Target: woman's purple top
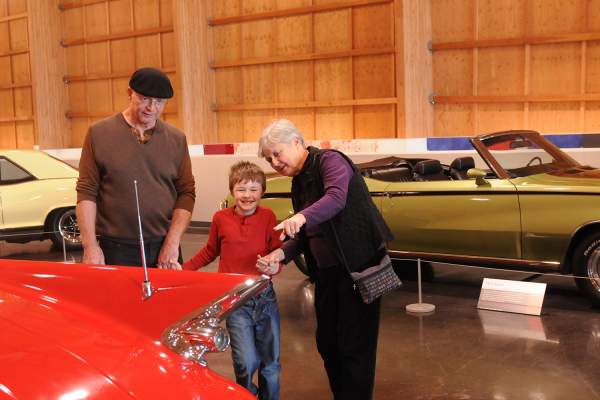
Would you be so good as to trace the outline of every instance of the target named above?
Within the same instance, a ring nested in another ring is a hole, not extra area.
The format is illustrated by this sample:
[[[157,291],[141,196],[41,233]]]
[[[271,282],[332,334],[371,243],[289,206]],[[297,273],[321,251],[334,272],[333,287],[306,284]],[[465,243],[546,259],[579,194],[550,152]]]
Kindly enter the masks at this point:
[[[314,203],[300,212],[306,219],[305,229],[310,249],[320,269],[341,263],[333,250],[334,243],[330,243],[318,225],[333,218],[345,207],[349,183],[353,173],[352,168],[340,153],[333,151],[327,151],[322,154],[320,160],[320,171],[324,186],[324,195]],[[302,243],[296,237],[285,242],[282,246],[285,256],[285,261],[289,262],[303,252]]]

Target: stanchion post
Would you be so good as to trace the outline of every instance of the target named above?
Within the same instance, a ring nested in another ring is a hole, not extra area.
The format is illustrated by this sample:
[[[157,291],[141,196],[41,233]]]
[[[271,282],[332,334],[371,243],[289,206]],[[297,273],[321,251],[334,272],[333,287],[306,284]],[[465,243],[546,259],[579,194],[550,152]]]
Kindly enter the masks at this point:
[[[63,255],[63,259],[64,263],[67,263],[67,259],[66,244],[64,235],[61,235],[62,239]]]
[[[406,311],[410,313],[432,313],[435,309],[435,305],[426,303],[422,303],[422,295],[421,272],[421,260],[420,257],[417,261],[417,265],[418,297],[418,303],[410,304],[406,306]]]

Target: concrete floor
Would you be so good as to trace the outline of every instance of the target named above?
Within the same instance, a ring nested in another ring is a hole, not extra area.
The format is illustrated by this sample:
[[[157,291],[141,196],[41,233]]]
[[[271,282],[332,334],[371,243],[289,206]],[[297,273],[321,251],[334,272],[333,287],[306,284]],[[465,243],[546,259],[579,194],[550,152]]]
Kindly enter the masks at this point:
[[[383,301],[374,399],[471,399],[586,400],[600,398],[600,319],[600,315],[577,291],[570,277],[536,277],[529,273],[498,271],[436,264],[433,268],[435,280],[424,283],[424,302],[436,305],[436,312],[427,316],[416,316],[405,313],[405,305],[418,301],[416,281],[405,279],[402,289],[385,297]],[[322,363],[314,344],[315,321],[312,305],[312,286],[293,265],[289,265],[274,281],[282,316],[282,400],[310,399],[314,400],[331,399]],[[480,310],[476,307],[483,277],[518,280],[531,279],[549,283],[541,317]],[[26,244],[0,244],[0,253],[3,257],[62,260],[62,251],[52,250],[49,241]],[[233,378],[230,356],[227,352],[208,356],[209,366],[226,377]],[[203,233],[187,233],[182,243],[184,258],[188,260],[205,241],[207,236]],[[67,259],[78,261],[81,254],[71,253]],[[216,270],[216,262],[206,269]]]

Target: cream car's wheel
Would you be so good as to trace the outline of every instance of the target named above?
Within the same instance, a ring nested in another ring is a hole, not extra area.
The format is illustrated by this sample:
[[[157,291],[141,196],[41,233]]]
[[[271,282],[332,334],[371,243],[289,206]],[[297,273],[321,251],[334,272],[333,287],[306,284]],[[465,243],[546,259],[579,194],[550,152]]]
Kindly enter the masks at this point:
[[[576,247],[573,258],[573,272],[576,277],[575,281],[579,289],[587,295],[595,307],[600,307],[600,231],[589,235],[582,240],[580,244]],[[576,278],[581,276],[581,279]]]
[[[81,247],[80,231],[77,222],[76,213],[74,208],[65,208],[63,209],[55,210],[50,217],[49,224],[51,231],[50,237],[55,246],[59,247],[63,247],[63,240],[67,249],[77,249]]]

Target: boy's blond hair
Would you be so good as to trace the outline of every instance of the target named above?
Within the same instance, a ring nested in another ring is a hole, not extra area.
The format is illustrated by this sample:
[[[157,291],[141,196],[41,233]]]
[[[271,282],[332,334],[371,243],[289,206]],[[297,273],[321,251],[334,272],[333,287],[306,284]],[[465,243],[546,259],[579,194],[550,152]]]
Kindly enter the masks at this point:
[[[257,165],[251,162],[247,161],[240,161],[232,166],[230,170],[229,177],[229,190],[232,191],[235,184],[246,181],[252,181],[259,182],[261,185],[263,193],[265,192],[266,188],[266,178],[263,170]]]

